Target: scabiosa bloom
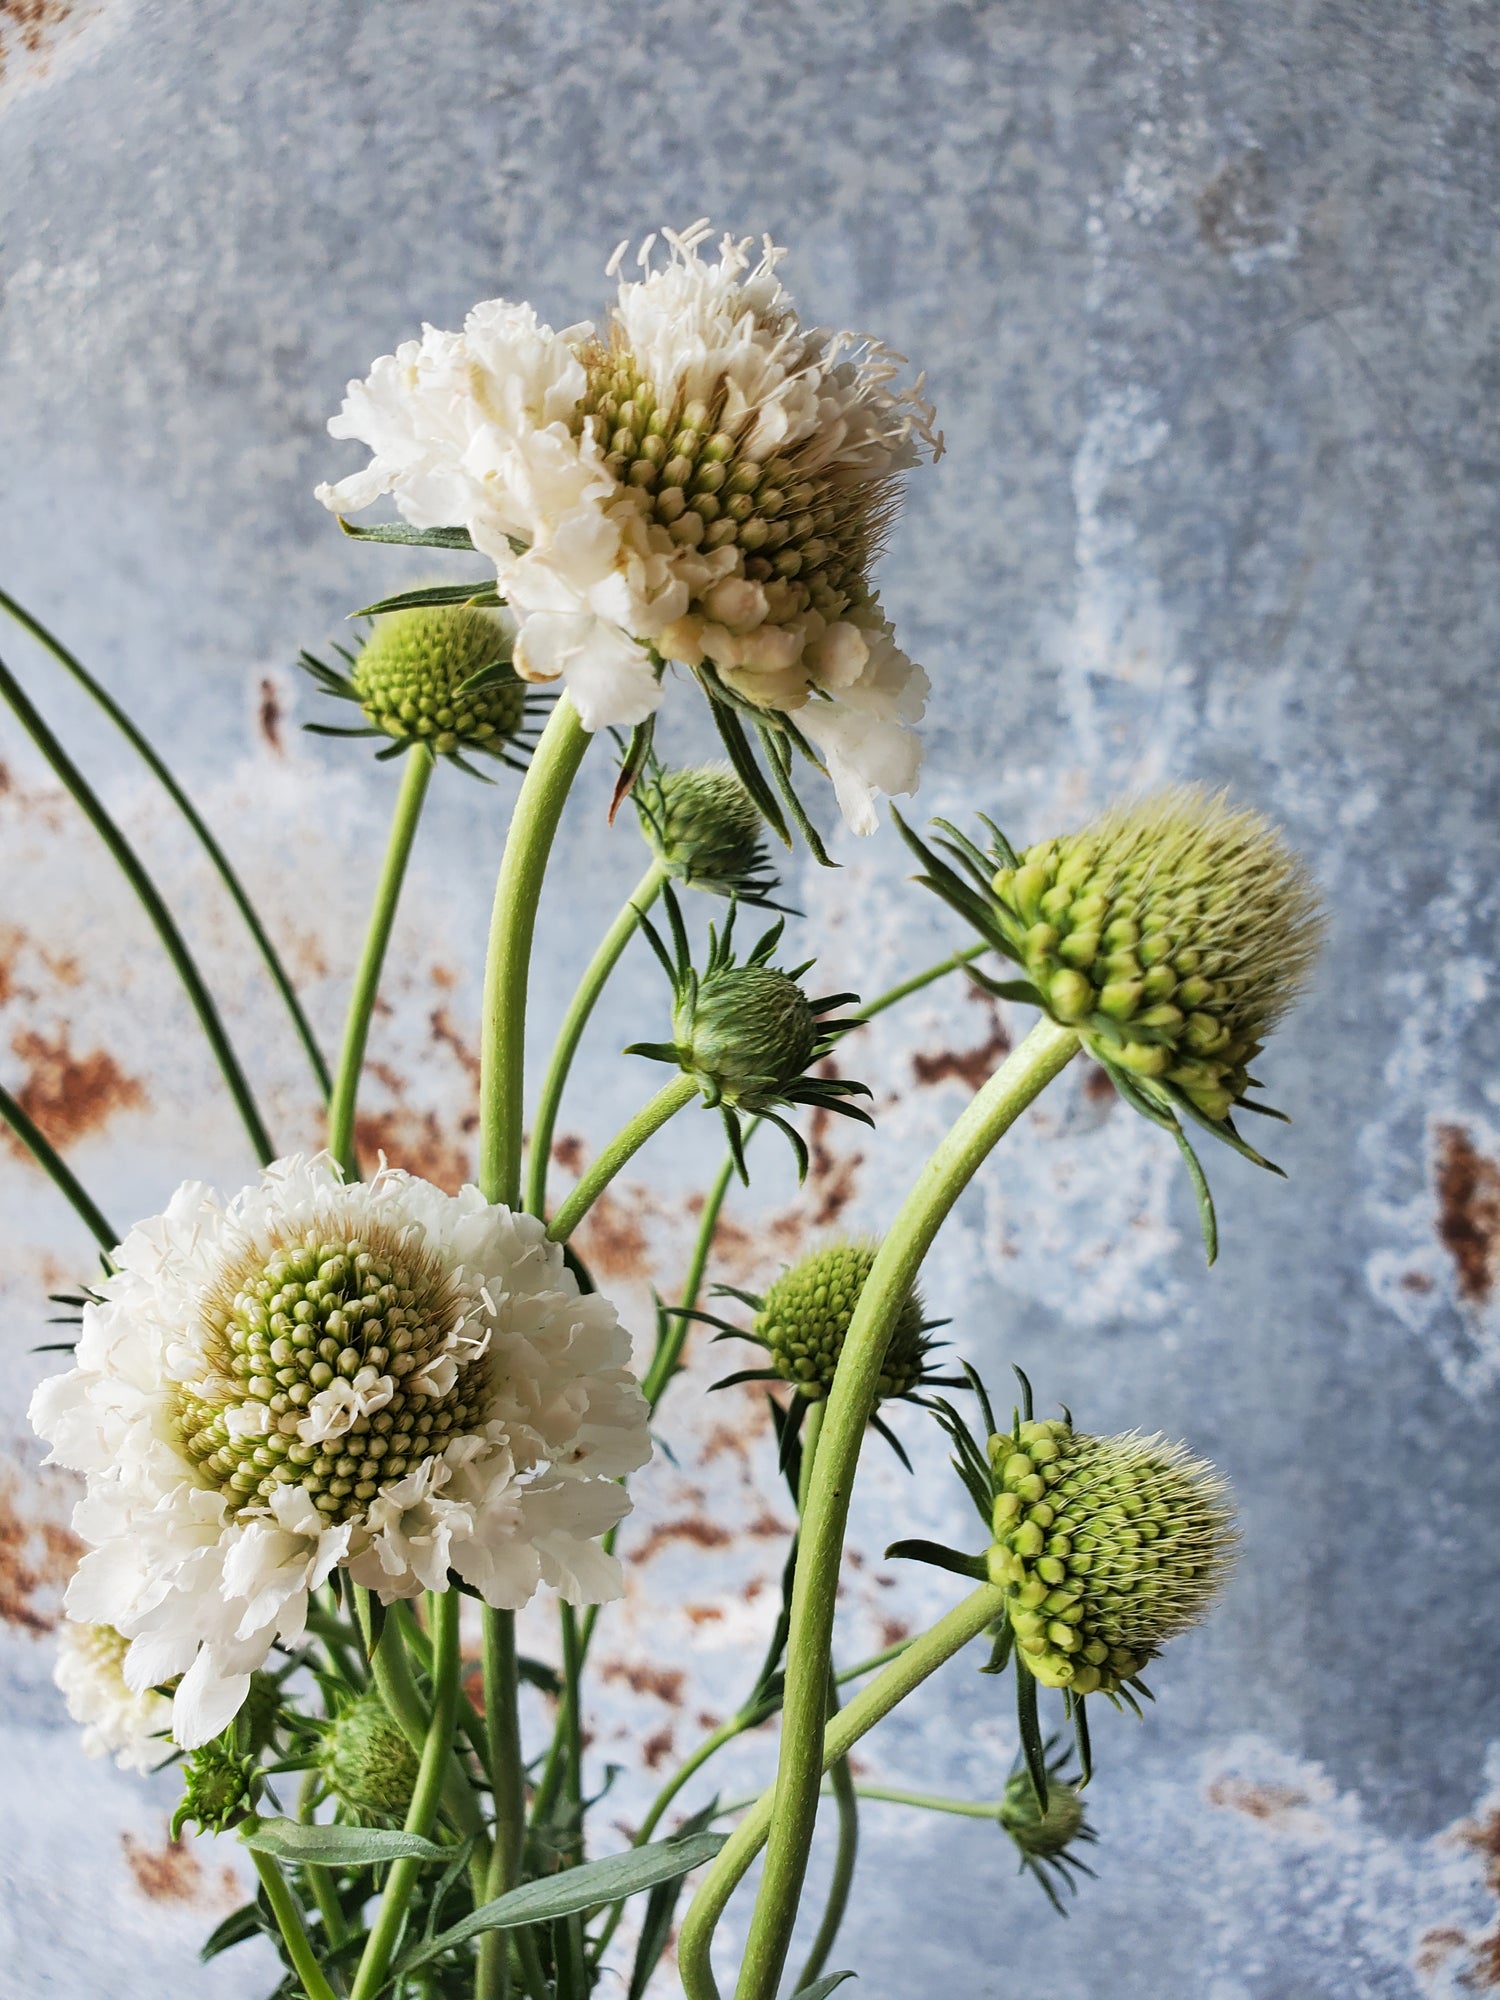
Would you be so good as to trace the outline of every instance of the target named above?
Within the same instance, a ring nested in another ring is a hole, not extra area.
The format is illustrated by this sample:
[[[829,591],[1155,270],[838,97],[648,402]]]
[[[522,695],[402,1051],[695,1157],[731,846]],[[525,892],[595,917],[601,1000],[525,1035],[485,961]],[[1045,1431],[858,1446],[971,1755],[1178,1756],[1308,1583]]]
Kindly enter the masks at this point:
[[[518,1608],[545,1582],[576,1603],[618,1595],[620,1568],[597,1541],[629,1508],[618,1479],[649,1457],[646,1407],[628,1367],[629,1341],[607,1300],[582,1294],[540,1221],[489,1205],[473,1186],[452,1197],[405,1173],[385,1169],[369,1183],[344,1186],[330,1157],[282,1159],[227,1205],[201,1184],[185,1184],[163,1214],[136,1227],[113,1257],[117,1270],[85,1309],[75,1368],[40,1385],[30,1415],[56,1461],[88,1476],[74,1523],[90,1547],[68,1591],[70,1616],[110,1623],[130,1640],[124,1679],[139,1690],[181,1675],[172,1706],[175,1740],[190,1748],[216,1735],[236,1712],[274,1640],[294,1642],[304,1629],[309,1594],[339,1565],[386,1601],[448,1586],[451,1570],[495,1607]]]
[[[529,307],[492,299],[473,308],[460,334],[428,328],[351,385],[331,434],[365,442],[374,454],[367,469],[319,490],[320,499],[343,515],[389,494],[414,528],[462,531],[496,566],[499,590],[519,622],[514,666],[525,679],[565,682],[587,728],[641,724],[660,704],[662,662],[679,661],[696,674],[735,733],[735,709],[821,754],[851,827],[873,831],[875,794],[912,791],[921,755],[911,727],[922,716],[928,680],[897,646],[869,579],[906,470],[942,449],[920,386],[894,387],[903,360],[869,337],[803,328],[777,274],[781,249],[723,237],[716,262],[703,255],[708,223],[663,235],[667,261],[653,264],[654,236],[641,247],[639,278],[622,280],[609,321],[553,331]]]
[[[170,1723],[171,1703],[152,1686],[136,1690],[126,1684],[123,1669],[129,1641],[111,1626],[83,1623],[67,1618],[59,1631],[54,1681],[64,1696],[70,1717],[83,1726],[82,1746],[90,1757],[113,1756],[119,1769],[148,1772],[170,1755],[170,1747],[163,1739]]]

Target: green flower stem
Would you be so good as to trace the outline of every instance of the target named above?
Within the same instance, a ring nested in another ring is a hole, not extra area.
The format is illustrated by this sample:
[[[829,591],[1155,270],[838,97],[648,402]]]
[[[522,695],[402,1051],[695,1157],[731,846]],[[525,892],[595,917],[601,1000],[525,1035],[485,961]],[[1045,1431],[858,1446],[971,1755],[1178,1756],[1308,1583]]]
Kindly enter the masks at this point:
[[[647,1140],[699,1093],[694,1079],[678,1073],[612,1138],[563,1203],[548,1229],[550,1239],[561,1242],[568,1239],[606,1187]]]
[[[434,1701],[404,1831],[431,1839],[452,1755],[459,1682],[459,1593],[451,1589],[428,1594],[428,1615],[433,1644]],[[367,1938],[351,1991],[351,2000],[370,2000],[384,1983],[423,1862],[411,1857],[392,1862],[376,1920]]]
[[[356,1105],[367,1039],[381,974],[410,853],[435,763],[434,755],[425,744],[415,744],[408,752],[362,955],[351,992],[339,1063],[328,1110],[327,1145],[349,1180],[358,1179],[359,1170],[354,1139]]]
[[[998,1822],[1003,1803],[1001,1799],[985,1801],[969,1801],[875,1785],[859,1784],[855,1788],[859,1798],[893,1803],[924,1810]]]
[[[666,1330],[655,1351],[642,1382],[643,1393],[653,1414],[677,1370],[691,1322],[684,1316],[698,1304],[711,1247],[726,1196],[736,1171],[733,1155],[729,1154],[706,1197],[682,1294],[683,1311],[668,1316]],[[747,1146],[758,1125],[758,1119],[746,1128],[743,1142]]]
[[[902,1653],[829,1724],[821,1758],[824,1771],[847,1755],[857,1742],[944,1663],[987,1628],[1003,1610],[1006,1596],[1000,1587],[981,1585],[927,1632],[908,1643]],[[686,2000],[721,2000],[710,1965],[711,1936],[733,1892],[765,1843],[773,1818],[777,1789],[765,1791],[709,1868],[686,1915],[679,1938],[678,1967]]]
[[[424,1755],[430,1726],[430,1715],[412,1676],[399,1619],[388,1616],[372,1661],[375,1683],[390,1712],[419,1756]],[[476,1854],[481,1846],[488,1864],[488,1843],[483,1838],[483,1821],[473,1790],[456,1756],[450,1752],[443,1780],[441,1803],[449,1819],[463,1836],[478,1836]],[[368,1632],[367,1620],[360,1620]]]
[[[328,1067],[286,968],[276,951],[240,879],[194,804],[140,729],[118,703],[67,648],[43,624],[4,591],[0,589],[0,607],[32,635],[96,702],[154,775],[182,815],[237,908],[273,982],[281,996],[312,1069],[322,1098],[327,1099],[332,1088]]]
[[[301,1909],[275,1858],[256,1850],[250,1850],[253,1861],[298,1977],[302,1983],[307,2000],[338,2000],[336,1993],[322,1972],[304,1924]]]
[[[558,698],[534,752],[518,796],[498,874],[486,961],[481,1037],[479,1184],[487,1199],[514,1207],[520,1198],[524,1097],[524,1049],[530,957],[543,878],[564,803],[591,739],[565,690]]]
[[[1077,1033],[1043,1018],[984,1085],[927,1161],[880,1247],[847,1334],[831,1390],[802,1526],[793,1592],[774,1824],[740,1978],[737,2000],[774,2000],[794,1923],[817,1811],[832,1630],[844,1530],[864,1431],[876,1401],[879,1375],[897,1314],[944,1219],[991,1150],[1024,1110],[1077,1052]]]
[[[661,862],[652,863],[605,935],[583,975],[561,1024],[535,1113],[529,1145],[526,1207],[531,1213],[544,1216],[550,1152],[563,1093],[581,1037],[609,977],[639,925],[640,914],[654,903],[668,875]]]
[[[519,1884],[524,1845],[526,1817],[525,1784],[518,1716],[518,1670],[514,1613],[484,1609],[483,1672],[484,1702],[489,1741],[487,1764],[494,1802],[494,1841],[481,1900],[490,1902]],[[502,1931],[487,1931],[480,1936],[475,1993],[477,2000],[506,2000],[509,1984],[508,1936]]]
[[[833,1678],[836,1685],[841,1686],[860,1678],[900,1657],[908,1648],[911,1642],[907,1640],[902,1640],[852,1667],[836,1672]]]
[[[959,950],[889,990],[878,998],[851,1012],[850,1019],[864,1023],[906,998],[983,955],[991,947],[981,943]]]
[[[157,887],[101,801],[6,666],[0,660],[0,698],[4,699],[94,828],[140,900],[182,982],[220,1068],[260,1164],[267,1165],[275,1155],[254,1098],[202,976]]]
[[[334,1882],[332,1871],[324,1865],[308,1863],[302,1867],[302,1878],[312,1893],[322,1916],[325,1934],[330,1948],[336,1950],[347,1938],[348,1932]],[[297,1819],[302,1824],[311,1823],[319,1785],[319,1773],[315,1768],[305,1773],[299,1792]]]
[[[108,1258],[119,1243],[119,1237],[68,1166],[15,1098],[0,1086],[0,1117],[68,1201]]]

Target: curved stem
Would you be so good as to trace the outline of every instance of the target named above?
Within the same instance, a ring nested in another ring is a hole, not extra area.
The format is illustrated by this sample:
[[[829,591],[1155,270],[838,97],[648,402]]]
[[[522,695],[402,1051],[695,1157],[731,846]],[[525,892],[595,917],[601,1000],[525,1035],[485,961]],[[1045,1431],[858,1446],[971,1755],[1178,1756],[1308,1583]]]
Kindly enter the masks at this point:
[[[858,1784],[855,1789],[859,1798],[888,1802],[924,1810],[998,1822],[1004,1800],[970,1801],[876,1785]]]
[[[991,947],[982,943],[958,950],[947,957],[895,986],[874,1000],[852,1011],[849,1018],[858,1022],[866,1022],[910,995],[934,983],[939,979],[982,956]]]
[[[544,1216],[550,1153],[563,1092],[579,1042],[604,986],[638,925],[640,913],[654,902],[668,876],[661,862],[653,862],[604,936],[581,979],[559,1029],[533,1121],[529,1144],[526,1207],[531,1213]]]
[[[833,1382],[802,1525],[792,1601],[784,1712],[776,1789],[777,1808],[738,1989],[738,2000],[773,2000],[790,1941],[816,1817],[821,1777],[827,1679],[842,1542],[863,1434],[877,1397],[878,1380],[895,1318],[941,1225],[984,1159],[1021,1113],[1077,1052],[1078,1035],[1044,1017],[988,1080],[930,1157],[881,1244],[848,1331]]]
[[[406,753],[404,773],[393,816],[386,853],[373,904],[365,943],[351,991],[338,1068],[329,1105],[327,1145],[349,1181],[360,1175],[354,1139],[356,1103],[369,1028],[403,880],[436,759],[426,744],[416,744]]]
[[[459,1686],[459,1593],[450,1589],[427,1596],[433,1644],[434,1703],[404,1830],[427,1839],[432,1836],[452,1752]],[[392,1863],[376,1920],[368,1936],[351,1992],[351,2000],[371,2000],[384,1981],[423,1862],[406,1856]]]
[[[274,1857],[251,1849],[253,1861],[298,1977],[302,1982],[308,2000],[337,2000],[334,1990],[321,1970],[303,1921],[301,1909]]]
[[[994,1585],[981,1585],[926,1633],[911,1641],[901,1655],[830,1723],[822,1756],[825,1769],[846,1757],[854,1745],[919,1685],[999,1616],[1005,1605],[1005,1592]],[[729,1898],[766,1841],[776,1797],[775,1788],[765,1791],[709,1868],[686,1914],[679,1939],[678,1968],[687,2000],[720,2000],[710,1965],[710,1939]]]
[[[542,880],[566,796],[591,740],[565,690],[556,702],[530,762],[517,799],[497,879],[485,970],[481,1043],[479,1185],[488,1200],[514,1207],[520,1196],[524,1097],[524,1049],[529,965]]]
[[[838,1818],[838,1839],[833,1870],[823,1916],[807,1959],[795,1982],[797,1991],[813,1984],[823,1972],[845,1915],[854,1877],[858,1848],[858,1812],[856,1790],[847,1758],[842,1758],[832,1765],[830,1780]],[[830,1680],[830,1715],[837,1714],[837,1697]]]
[[[6,666],[0,660],[0,698],[4,699],[94,828],[140,900],[182,982],[220,1068],[260,1164],[267,1165],[275,1155],[251,1091],[202,976],[155,883],[95,793]]]
[[[67,1200],[109,1258],[120,1239],[72,1171],[16,1099],[0,1086],[0,1116]]]
[[[0,589],[0,607],[33,636],[96,702],[155,776],[186,821],[237,908],[271,978],[283,1000],[325,1101],[331,1092],[331,1080],[327,1065],[291,980],[234,868],[185,791],[146,737],[121,706],[54,634],[4,591]]]
[[[684,1309],[696,1309],[720,1214],[737,1167],[730,1153],[705,1198],[691,1260],[681,1296]],[[682,1311],[668,1316],[666,1333],[658,1345],[642,1381],[642,1390],[653,1413],[676,1372],[691,1323]],[[758,1119],[746,1128],[743,1143],[747,1145],[759,1123]]]
[[[610,1182],[648,1139],[697,1094],[698,1087],[692,1079],[680,1074],[673,1078],[620,1130],[591,1165],[559,1209],[547,1232],[552,1241],[566,1241]]]

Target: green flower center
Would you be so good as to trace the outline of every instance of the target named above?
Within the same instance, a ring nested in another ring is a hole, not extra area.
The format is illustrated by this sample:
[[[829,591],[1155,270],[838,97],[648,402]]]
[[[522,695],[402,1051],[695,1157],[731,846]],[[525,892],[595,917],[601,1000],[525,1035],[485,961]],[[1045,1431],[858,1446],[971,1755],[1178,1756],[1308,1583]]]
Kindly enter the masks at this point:
[[[382,1486],[437,1452],[480,1411],[482,1362],[462,1364],[441,1394],[425,1371],[442,1355],[461,1308],[453,1283],[434,1258],[413,1246],[407,1232],[373,1229],[359,1237],[328,1236],[314,1227],[227,1277],[202,1308],[207,1333],[205,1377],[179,1389],[176,1425],[182,1448],[205,1484],[219,1489],[241,1514],[262,1511],[280,1483],[300,1484],[331,1523],[358,1516]],[[315,1398],[340,1382],[371,1404],[338,1433],[310,1443],[298,1436]]]
[[[874,1245],[851,1243],[830,1246],[804,1259],[769,1288],[753,1329],[766,1343],[773,1367],[807,1399],[817,1401],[827,1396],[853,1315],[875,1259]],[[877,1388],[881,1399],[900,1398],[916,1386],[923,1373],[922,1307],[914,1292],[904,1302],[890,1341]]]
[[[381,618],[354,662],[350,674],[368,722],[393,738],[425,740],[440,755],[468,744],[494,748],[517,733],[524,719],[525,687],[512,673],[483,679],[484,670],[508,661],[511,640],[503,622],[483,609],[461,606],[400,611]]]
[[[324,1778],[341,1803],[363,1818],[400,1821],[409,1807],[418,1772],[417,1759],[403,1731],[396,1724],[378,1695],[368,1695],[351,1704],[328,1728],[320,1748],[319,1761]]]

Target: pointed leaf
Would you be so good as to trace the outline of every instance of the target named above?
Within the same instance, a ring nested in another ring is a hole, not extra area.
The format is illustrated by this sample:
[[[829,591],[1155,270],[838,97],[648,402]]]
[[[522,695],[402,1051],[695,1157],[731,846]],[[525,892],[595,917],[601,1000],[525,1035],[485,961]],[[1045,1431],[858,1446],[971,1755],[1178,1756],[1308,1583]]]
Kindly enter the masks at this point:
[[[1182,1154],[1197,1201],[1201,1229],[1209,1268],[1215,1263],[1218,1251],[1218,1237],[1216,1215],[1212,1197],[1205,1173],[1195,1151],[1181,1127],[1177,1125],[1174,1129],[1174,1137]]]
[[[898,1540],[885,1549],[885,1558],[916,1560],[975,1581],[984,1582],[989,1579],[985,1557],[971,1556],[923,1538]]]
[[[823,1977],[811,1986],[800,1989],[791,2000],[824,2000],[846,1981],[858,1977],[852,1970],[845,1970]]]
[[[286,1818],[246,1820],[239,1830],[243,1845],[286,1863],[343,1866],[376,1865],[402,1858],[447,1862],[453,1850],[425,1838],[397,1830],[340,1825],[303,1824]]]
[[[352,525],[343,516],[338,516],[340,530],[350,539],[379,543],[469,551],[474,551],[474,544],[467,529],[460,527],[445,527],[420,529],[404,524],[380,524],[363,527]]]
[[[501,602],[492,581],[481,581],[471,583],[427,586],[392,595],[349,613],[348,618],[371,617],[398,610],[428,607],[472,604],[497,607]]]

